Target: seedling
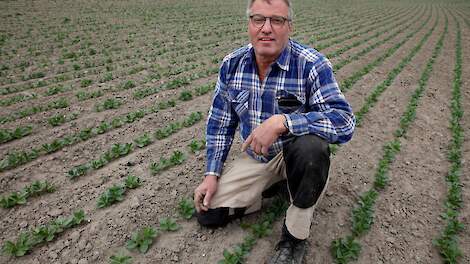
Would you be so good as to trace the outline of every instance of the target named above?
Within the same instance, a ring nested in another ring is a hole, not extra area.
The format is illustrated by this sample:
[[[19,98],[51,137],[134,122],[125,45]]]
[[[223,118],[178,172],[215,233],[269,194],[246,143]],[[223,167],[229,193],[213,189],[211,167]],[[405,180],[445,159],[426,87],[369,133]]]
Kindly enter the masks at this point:
[[[64,115],[58,114],[59,115],[52,116],[52,117],[48,119],[48,123],[53,126],[58,126],[66,122],[66,119]]]
[[[88,139],[93,136],[92,132],[92,128],[84,128],[86,129],[82,129],[78,134],[78,137],[83,141],[87,140]]]
[[[195,113],[191,113],[189,117],[185,120],[183,122],[183,126],[185,127],[189,127],[200,121],[202,119],[203,115],[201,112],[193,112]]]
[[[337,239],[332,242],[331,252],[335,259],[336,263],[341,264],[345,264],[351,261],[352,260],[357,260],[359,256],[361,249],[361,245],[351,236],[349,236],[344,239],[343,238]]]
[[[123,186],[119,185],[114,185],[108,189],[98,198],[97,205],[98,208],[102,208],[107,207],[115,203],[122,201],[124,198],[125,189]]]
[[[204,149],[206,144],[205,140],[192,140],[190,144],[188,145],[190,148],[192,153],[196,153],[197,152]]]
[[[126,90],[129,89],[136,87],[136,85],[134,81],[130,80],[127,81],[121,84],[122,89]]]
[[[14,192],[9,195],[10,196],[4,197],[3,197],[0,199],[0,203],[3,208],[10,208],[16,205],[17,205],[25,204],[28,196],[29,195],[25,192]]]
[[[119,253],[121,254],[111,256],[110,259],[110,264],[131,264],[132,262],[132,257],[122,254],[124,253]]]
[[[132,175],[129,175],[125,180],[125,187],[129,189],[134,189],[142,185],[140,178],[137,177]]]
[[[188,198],[184,198],[179,202],[179,206],[178,208],[180,216],[188,220],[191,219],[196,211],[192,200]]]
[[[135,139],[134,141],[139,148],[142,148],[152,143],[151,137],[150,137],[148,133],[145,133],[145,134]]]
[[[80,87],[84,88],[85,87],[90,86],[93,82],[93,80],[88,79],[84,79],[80,81]]]
[[[174,219],[170,218],[163,218],[161,219],[160,220],[160,229],[164,231],[177,231],[180,227],[176,222]]]
[[[189,91],[182,91],[179,97],[179,100],[183,101],[187,101],[192,100],[193,97],[191,92]]]
[[[147,252],[150,246],[152,245],[154,238],[156,238],[158,234],[157,230],[152,227],[144,227],[144,228],[137,232],[133,234],[131,238],[127,243],[127,248],[130,250],[137,250],[141,253],[143,254]]]
[[[82,164],[82,165],[75,166],[75,167],[68,171],[68,175],[71,179],[84,175],[88,172],[89,168],[86,164]]]
[[[104,102],[96,104],[95,109],[99,112],[106,110],[112,109],[116,109],[120,107],[122,103],[120,100],[112,98],[109,98],[104,101]]]
[[[30,250],[32,245],[30,239],[29,235],[26,233],[21,233],[18,239],[17,239],[16,243],[10,241],[6,241],[4,246],[3,247],[3,252],[9,255],[18,257],[23,256]]]

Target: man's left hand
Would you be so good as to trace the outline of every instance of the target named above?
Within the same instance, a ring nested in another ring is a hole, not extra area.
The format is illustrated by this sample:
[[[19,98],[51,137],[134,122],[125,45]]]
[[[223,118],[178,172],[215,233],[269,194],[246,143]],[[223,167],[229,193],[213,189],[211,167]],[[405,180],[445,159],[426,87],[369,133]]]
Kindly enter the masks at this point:
[[[276,141],[279,136],[287,131],[287,129],[284,125],[285,117],[286,116],[278,114],[272,116],[268,119],[264,121],[261,125],[254,129],[242,146],[242,151],[246,150],[249,145],[257,155],[268,155],[268,150],[271,145]]]

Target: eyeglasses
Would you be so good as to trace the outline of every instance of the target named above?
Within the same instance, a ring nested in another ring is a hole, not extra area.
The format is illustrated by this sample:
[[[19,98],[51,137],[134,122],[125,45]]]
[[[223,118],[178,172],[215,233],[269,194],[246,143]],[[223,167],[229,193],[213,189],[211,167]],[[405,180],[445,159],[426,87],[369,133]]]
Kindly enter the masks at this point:
[[[268,17],[258,14],[254,14],[256,15],[251,15],[249,16],[250,20],[256,27],[261,28],[263,27],[267,19],[269,19],[272,27],[280,28],[281,27],[285,24],[286,21],[290,21],[292,20],[282,16],[274,16]]]

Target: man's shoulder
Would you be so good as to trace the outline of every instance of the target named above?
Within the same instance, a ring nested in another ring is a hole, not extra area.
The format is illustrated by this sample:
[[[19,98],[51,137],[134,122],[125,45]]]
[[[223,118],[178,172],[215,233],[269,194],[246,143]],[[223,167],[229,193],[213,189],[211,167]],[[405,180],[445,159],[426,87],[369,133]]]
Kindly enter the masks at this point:
[[[237,60],[237,61],[241,59],[251,52],[252,48],[252,46],[251,44],[247,44],[247,45],[241,47],[235,50],[224,57],[223,62],[231,61],[233,60]]]
[[[294,40],[290,40],[291,52],[292,56],[296,59],[298,60],[305,61],[312,64],[318,64],[323,62],[328,61],[325,55],[313,48],[302,44]]]

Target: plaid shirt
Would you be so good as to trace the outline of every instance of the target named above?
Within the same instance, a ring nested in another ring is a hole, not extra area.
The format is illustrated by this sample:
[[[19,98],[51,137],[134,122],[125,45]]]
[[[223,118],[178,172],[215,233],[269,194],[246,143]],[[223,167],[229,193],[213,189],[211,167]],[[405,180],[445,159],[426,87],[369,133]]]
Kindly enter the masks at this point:
[[[284,114],[287,120],[289,133],[278,138],[270,148],[267,156],[256,155],[249,147],[247,153],[252,157],[262,162],[267,162],[283,149],[283,145],[295,136],[310,134],[315,134],[325,139],[330,143],[344,143],[351,139],[355,125],[355,119],[350,106],[341,92],[334,77],[331,63],[321,54],[315,50],[302,45],[290,39],[288,45],[268,70],[263,82],[259,81],[253,46],[249,44],[226,56],[222,62],[208,119],[206,135],[207,161],[206,175],[210,174],[220,176],[234,137],[238,124],[240,124],[240,133],[243,141],[249,136],[252,130],[274,114]]]

